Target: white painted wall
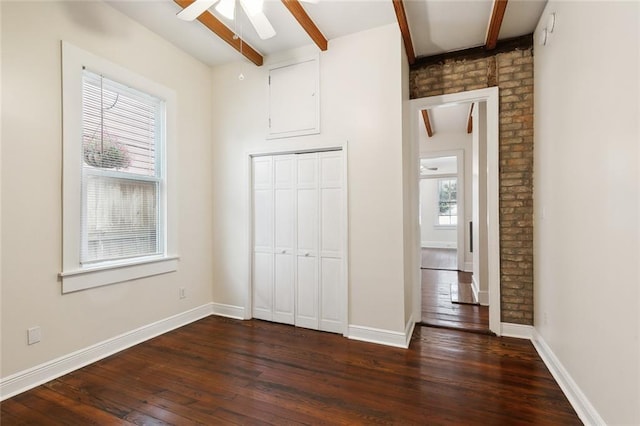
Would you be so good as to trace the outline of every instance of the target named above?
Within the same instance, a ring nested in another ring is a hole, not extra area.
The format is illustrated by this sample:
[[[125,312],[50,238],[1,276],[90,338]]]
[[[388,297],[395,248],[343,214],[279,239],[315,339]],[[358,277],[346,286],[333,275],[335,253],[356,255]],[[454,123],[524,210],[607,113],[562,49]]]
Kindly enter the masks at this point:
[[[640,274],[638,267],[640,256],[639,160],[640,86],[640,2],[570,2],[553,0],[548,3],[537,29],[545,28],[549,13],[556,12],[557,23],[547,45],[535,49],[535,225],[534,229],[535,327],[602,419],[608,424],[640,424],[640,353],[638,313],[640,309]]]
[[[2,47],[2,189],[2,301],[2,353],[1,376],[4,377],[143,326],[205,304],[212,300],[212,234],[211,111],[211,80],[210,69],[102,2],[1,2],[0,6]],[[61,38],[177,91],[177,112],[179,168],[168,173],[177,173],[178,193],[169,196],[177,197],[180,260],[178,272],[64,295],[57,276],[61,269],[62,256],[61,201],[62,140],[61,117]],[[42,326],[42,341],[32,346],[26,345],[26,329],[37,325]],[[179,300],[178,287],[186,287],[187,299]]]
[[[389,25],[331,40],[329,50],[320,54],[321,134],[267,141],[267,67],[256,67],[245,62],[237,62],[216,67],[213,71],[214,125],[214,159],[213,164],[214,202],[214,302],[239,307],[245,306],[249,287],[250,257],[248,225],[250,221],[248,152],[284,149],[294,150],[339,144],[348,141],[349,274],[349,324],[395,331],[404,331],[403,183],[402,119],[403,77],[401,39],[397,25]],[[267,58],[265,63],[273,63],[317,53],[317,47],[310,46]],[[244,81],[237,79],[240,72],[244,73]]]
[[[469,247],[468,224],[472,216],[472,160],[473,156],[472,147],[472,135],[466,133],[466,122],[461,122],[459,131],[447,131],[443,132],[436,129],[432,137],[428,137],[425,130],[422,118],[420,118],[420,131],[418,131],[420,155],[421,157],[432,156],[440,152],[449,152],[462,149],[464,158],[464,193],[465,219],[463,224],[464,228],[465,238],[464,254],[465,264],[469,267],[473,262],[473,257]]]

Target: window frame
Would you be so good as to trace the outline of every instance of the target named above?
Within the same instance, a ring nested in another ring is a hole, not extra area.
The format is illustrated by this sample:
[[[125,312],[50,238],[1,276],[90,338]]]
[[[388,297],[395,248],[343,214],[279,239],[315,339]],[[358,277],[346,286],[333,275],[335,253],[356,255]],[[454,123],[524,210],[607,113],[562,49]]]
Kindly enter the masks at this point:
[[[172,197],[176,186],[174,169],[176,157],[175,134],[176,95],[174,91],[107,60],[79,48],[62,40],[62,70],[63,176],[62,218],[63,255],[61,276],[62,294],[176,271],[178,262],[176,226],[177,206]],[[160,146],[164,153],[161,157],[164,183],[160,187],[160,212],[164,219],[159,230],[165,240],[160,244],[161,254],[87,264],[83,265],[80,260],[82,243],[81,212],[83,207],[82,172],[82,85],[84,68],[117,82],[164,100],[164,142]]]
[[[447,217],[440,214],[440,201],[441,183],[444,181],[450,181],[455,180],[456,184],[456,197],[455,202],[456,208],[458,205],[458,175],[452,175],[450,176],[442,176],[437,178],[436,199],[436,213],[435,218],[436,222],[434,226],[440,229],[453,229],[457,228],[458,224],[440,224],[440,217]],[[449,218],[455,217],[458,218],[457,212],[455,215],[451,214],[448,215]],[[449,199],[449,203],[451,203],[451,199]]]

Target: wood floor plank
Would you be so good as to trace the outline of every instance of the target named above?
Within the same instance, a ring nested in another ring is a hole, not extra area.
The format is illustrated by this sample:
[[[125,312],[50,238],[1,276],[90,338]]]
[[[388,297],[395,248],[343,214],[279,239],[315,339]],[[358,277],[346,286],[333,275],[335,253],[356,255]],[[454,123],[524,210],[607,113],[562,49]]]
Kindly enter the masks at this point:
[[[124,351],[3,402],[0,406],[0,419],[3,425],[26,424],[132,424],[403,424],[429,424],[440,425],[463,424],[581,424],[575,413],[529,341],[417,326],[408,350],[349,340],[341,336],[261,321],[239,321],[216,317],[209,317]]]
[[[451,301],[451,285],[459,283],[470,284],[472,274],[458,271],[423,269],[421,273],[422,285],[422,323],[432,326],[489,333],[489,310],[488,306],[464,304],[456,304]]]

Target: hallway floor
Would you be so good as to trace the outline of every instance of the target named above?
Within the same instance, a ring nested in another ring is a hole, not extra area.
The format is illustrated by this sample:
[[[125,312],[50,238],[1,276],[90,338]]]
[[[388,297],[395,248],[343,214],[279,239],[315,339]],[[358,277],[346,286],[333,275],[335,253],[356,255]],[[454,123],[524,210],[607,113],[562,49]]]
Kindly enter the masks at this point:
[[[462,283],[470,283],[472,274],[464,272],[443,270],[422,269],[422,323],[426,325],[480,332],[489,332],[489,310],[488,306],[452,303],[451,298],[451,284]]]
[[[422,248],[421,268],[426,269],[455,270],[454,271],[458,269],[457,260],[457,250],[448,248]]]

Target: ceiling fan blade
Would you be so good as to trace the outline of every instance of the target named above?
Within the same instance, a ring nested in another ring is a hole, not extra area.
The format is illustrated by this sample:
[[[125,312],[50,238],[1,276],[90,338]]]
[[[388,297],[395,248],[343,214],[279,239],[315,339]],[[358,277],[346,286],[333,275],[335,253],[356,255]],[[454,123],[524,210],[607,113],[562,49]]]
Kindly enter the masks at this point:
[[[194,2],[185,8],[177,14],[177,17],[183,20],[188,21],[192,21],[194,20],[217,2],[219,0],[195,0]]]
[[[250,20],[260,38],[264,40],[274,37],[277,33],[267,18],[263,13],[259,13],[249,17],[249,21]]]
[[[221,14],[228,19],[233,20],[235,19],[235,0],[221,0],[219,4],[216,6],[216,10]]]
[[[246,0],[240,0],[240,3],[244,11],[260,38],[264,40],[274,37],[276,34],[275,30],[264,13],[251,5],[246,3]]]

